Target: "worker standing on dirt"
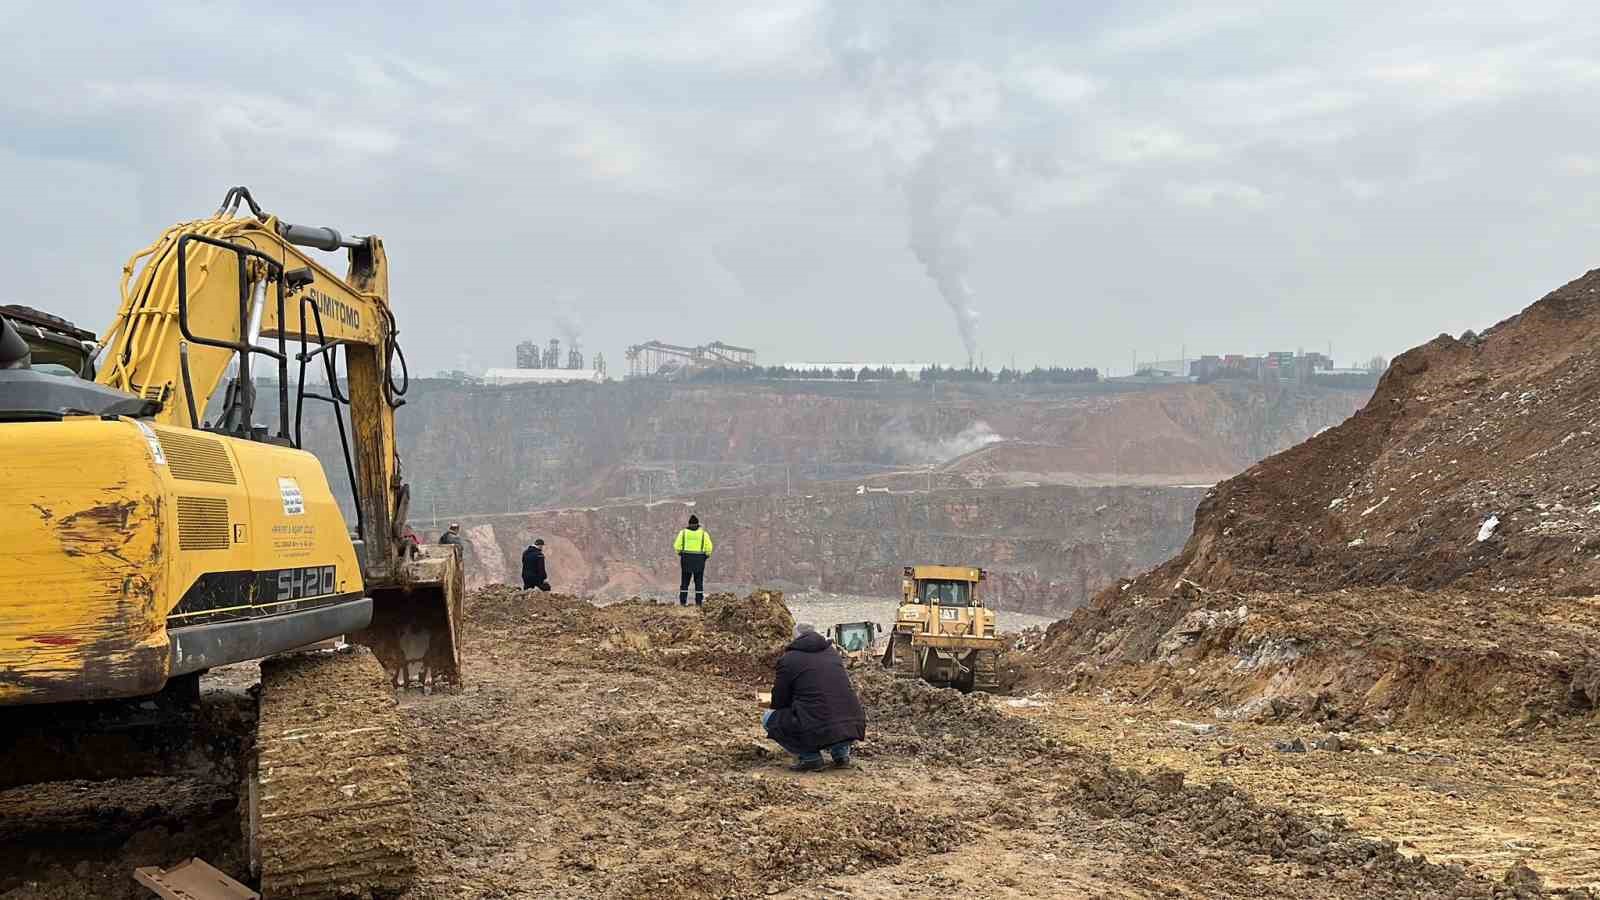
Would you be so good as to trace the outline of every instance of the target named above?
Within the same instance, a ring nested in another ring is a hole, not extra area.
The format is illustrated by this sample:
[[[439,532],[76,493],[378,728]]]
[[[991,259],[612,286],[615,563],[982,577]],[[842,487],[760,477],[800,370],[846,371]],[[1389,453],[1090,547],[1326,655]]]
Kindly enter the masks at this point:
[[[702,606],[704,597],[704,578],[705,566],[713,551],[713,542],[708,532],[702,529],[696,515],[691,514],[686,527],[679,532],[674,542],[674,549],[679,556],[681,573],[679,598],[681,607],[687,605],[688,589],[692,578],[694,583],[697,606]]]
[[[865,739],[866,715],[852,686],[841,655],[833,650],[832,644],[807,623],[795,627],[795,636],[777,663],[771,702],[761,719],[769,737],[798,759],[791,769],[804,772],[825,769],[822,751],[827,750],[836,768],[849,767],[853,742]]]
[[[543,549],[545,542],[541,539],[536,539],[522,554],[522,577],[525,590],[537,589],[546,592],[552,590],[548,580],[545,557]]]

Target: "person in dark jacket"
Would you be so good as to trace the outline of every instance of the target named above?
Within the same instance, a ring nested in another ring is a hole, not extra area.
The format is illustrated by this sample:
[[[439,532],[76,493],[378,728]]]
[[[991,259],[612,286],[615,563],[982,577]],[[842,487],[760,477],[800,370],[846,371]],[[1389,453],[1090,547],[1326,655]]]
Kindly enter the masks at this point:
[[[525,590],[536,589],[547,592],[551,590],[546,567],[546,562],[543,550],[544,544],[543,539],[537,539],[522,553],[522,578]]]
[[[462,537],[460,533],[460,527],[459,523],[451,523],[448,528],[440,537],[438,543],[441,545],[457,547],[457,553],[459,554],[463,545]]]
[[[798,760],[791,768],[796,771],[817,771],[826,767],[820,751],[827,750],[835,767],[848,767],[853,742],[865,739],[866,718],[864,709],[852,686],[842,658],[829,641],[807,624],[796,625],[795,637],[777,663],[770,710],[763,712],[763,722],[767,735]]]

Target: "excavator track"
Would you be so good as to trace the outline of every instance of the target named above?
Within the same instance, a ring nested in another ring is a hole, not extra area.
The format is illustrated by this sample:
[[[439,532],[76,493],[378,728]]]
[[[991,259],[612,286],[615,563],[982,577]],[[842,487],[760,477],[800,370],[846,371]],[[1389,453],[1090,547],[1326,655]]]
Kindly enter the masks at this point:
[[[265,660],[262,665],[256,763],[245,803],[252,864],[259,866],[261,893],[267,897],[386,897],[400,894],[415,880],[415,813],[411,780],[401,727],[388,676],[369,650],[304,652]]]

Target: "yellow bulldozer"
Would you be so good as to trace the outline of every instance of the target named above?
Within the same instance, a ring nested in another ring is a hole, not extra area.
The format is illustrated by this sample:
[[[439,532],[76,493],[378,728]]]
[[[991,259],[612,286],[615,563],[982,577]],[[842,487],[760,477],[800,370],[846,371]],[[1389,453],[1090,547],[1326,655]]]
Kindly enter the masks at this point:
[[[917,565],[903,567],[902,600],[881,663],[902,676],[920,678],[932,684],[967,691],[993,691],[998,689],[998,659],[1001,643],[996,634],[995,613],[982,605],[977,589],[986,576],[983,568],[941,565]]]
[[[29,308],[0,308],[0,454],[7,470],[0,497],[0,789],[43,780],[130,777],[152,761],[186,765],[181,748],[153,761],[164,743],[117,716],[120,702],[146,725],[149,710],[194,708],[201,674],[215,667],[257,660],[341,636],[371,649],[290,671],[282,659],[263,665],[255,759],[247,760],[247,835],[263,891],[271,896],[394,893],[410,879],[411,787],[390,686],[458,685],[462,571],[452,548],[417,549],[405,539],[409,492],[396,448],[394,422],[409,383],[389,300],[387,260],[379,238],[287,223],[263,211],[245,188],[233,188],[215,215],[173,226],[123,267],[120,311],[102,338]],[[320,461],[300,446],[308,400],[332,407],[356,519],[347,523]],[[308,250],[343,253],[349,266],[342,277],[324,267]],[[258,413],[256,375],[269,373],[276,404]],[[172,729],[200,728],[201,716],[178,716]]]

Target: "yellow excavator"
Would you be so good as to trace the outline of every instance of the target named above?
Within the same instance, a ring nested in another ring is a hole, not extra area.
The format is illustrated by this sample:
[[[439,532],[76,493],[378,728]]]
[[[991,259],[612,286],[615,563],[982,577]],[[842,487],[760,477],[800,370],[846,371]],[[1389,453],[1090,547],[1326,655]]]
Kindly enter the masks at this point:
[[[981,568],[943,565],[903,566],[902,599],[881,663],[903,677],[920,678],[936,686],[992,692],[998,690],[998,659],[1001,642],[997,635],[995,613],[983,605],[977,590],[987,573]]]
[[[106,708],[129,698],[198,697],[198,676],[215,667],[265,658],[342,636],[372,652],[262,665],[258,731],[245,802],[252,863],[268,896],[370,895],[398,891],[410,879],[411,789],[390,686],[447,687],[458,684],[462,569],[453,548],[418,548],[405,538],[409,494],[396,448],[394,418],[409,384],[389,299],[387,260],[380,239],[288,223],[262,210],[246,188],[233,188],[214,216],[173,226],[123,267],[121,308],[101,342],[55,317],[22,308],[0,308],[0,456],[7,471],[0,499],[0,787],[65,777],[117,777],[138,766],[115,759],[118,747],[158,745],[146,736],[122,744],[91,731],[118,718]],[[308,400],[332,407],[356,518],[350,529],[319,460],[300,446]],[[345,251],[349,268],[341,278],[313,259],[307,251]],[[47,730],[71,721],[70,752],[51,753]],[[256,381],[264,373],[277,396],[267,415],[258,414]]]

